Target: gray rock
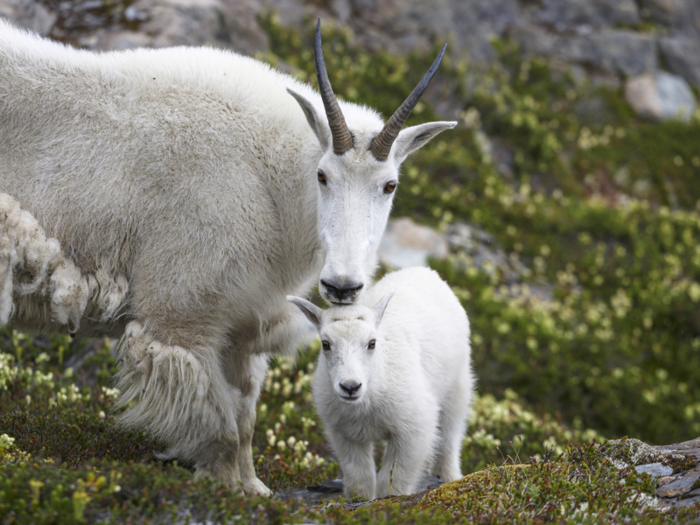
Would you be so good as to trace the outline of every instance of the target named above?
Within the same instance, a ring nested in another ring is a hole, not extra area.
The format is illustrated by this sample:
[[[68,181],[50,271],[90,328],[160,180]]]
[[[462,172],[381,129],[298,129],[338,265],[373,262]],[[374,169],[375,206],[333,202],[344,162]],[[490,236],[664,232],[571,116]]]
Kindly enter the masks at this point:
[[[625,97],[628,102],[638,114],[657,120],[679,119],[688,122],[696,110],[696,101],[691,89],[683,78],[664,72],[659,72],[655,74],[647,74],[631,78],[627,82],[625,88]]]
[[[49,34],[57,18],[56,13],[49,11],[42,3],[32,0],[0,0],[0,18],[4,18],[11,21],[16,25],[39,33],[45,35]]]
[[[258,26],[256,18],[260,6],[252,0],[245,0],[235,2],[220,0],[139,0],[132,6],[147,13],[148,21],[142,24],[141,31],[152,36],[151,47],[163,47],[177,45],[213,45],[217,47],[229,47],[245,54],[252,55],[267,48],[267,36]]]
[[[142,47],[164,47],[180,45],[207,45],[232,49],[250,55],[269,49],[267,36],[256,20],[262,5],[256,0],[138,0],[134,3],[117,0],[67,0],[50,4],[54,10],[50,12],[38,2],[15,0],[0,0],[0,15],[13,20],[18,24],[43,33],[60,40],[75,42],[91,49],[103,50]]]
[[[562,39],[558,45],[558,54],[568,60],[581,63],[593,68],[609,72],[621,73],[627,76],[632,76],[655,71],[657,67],[656,45],[654,37],[631,31],[615,30],[589,35]]]
[[[666,26],[671,26],[674,22],[679,14],[683,12],[685,5],[684,0],[636,0],[639,2],[641,18],[650,22]]]
[[[663,476],[658,478],[657,481],[660,487],[661,486],[662,486],[670,483],[676,479],[676,477],[671,475],[672,476]]]
[[[140,32],[130,31],[100,31],[96,34],[92,34],[84,36],[78,38],[78,44],[90,49],[101,50],[109,50],[132,49],[140,47],[152,47],[152,38],[145,34]]]
[[[686,475],[672,482],[657,489],[656,492],[657,496],[664,497],[674,497],[683,495],[690,492],[693,485],[700,477],[700,473]]]
[[[542,30],[542,28],[528,24],[516,27],[511,31],[510,36],[524,53],[532,55],[542,55],[549,56],[555,54],[557,50],[558,37]]]
[[[656,71],[656,38],[648,34],[611,29],[619,25],[636,26],[640,19],[639,2],[646,20],[668,22],[673,35],[665,46],[665,59],[673,72],[700,86],[700,53],[687,50],[700,44],[700,2],[689,0],[542,0],[535,1],[507,0],[404,0],[400,1],[355,0],[147,0],[65,0],[48,2],[35,0],[0,0],[0,15],[56,38],[99,50],[182,45],[208,45],[231,49],[250,55],[269,49],[268,37],[258,21],[260,14],[275,10],[283,24],[293,26],[308,36],[314,31],[308,21],[320,16],[327,23],[346,23],[354,32],[356,41],[370,51],[381,50],[403,54],[412,51],[426,52],[437,42],[450,41],[451,53],[469,57],[472,62],[489,62],[498,58],[492,44],[492,38],[510,35],[530,54],[550,56],[586,67],[615,81],[617,75],[633,76]],[[457,104],[451,103],[437,109],[444,118],[453,118]],[[439,91],[439,77],[427,95],[449,93],[449,89]],[[439,100],[450,98],[434,95]]]
[[[332,17],[336,17],[349,25],[353,30],[358,41],[371,50],[384,50],[403,54],[410,50],[425,51],[431,49],[434,43],[450,41],[451,52],[468,53],[471,59],[480,62],[493,60],[497,57],[489,39],[494,35],[502,35],[507,28],[517,24],[522,15],[517,0],[433,0],[429,2],[421,0],[384,1],[370,0],[333,0],[326,2],[318,2],[307,0],[263,0],[263,5],[276,11],[283,23],[302,27],[303,21],[321,16],[325,20]]]
[[[684,37],[672,37],[670,38],[662,38],[659,42],[659,47],[662,59],[671,72],[684,78],[693,85],[700,86],[700,42]]]
[[[676,503],[675,507],[676,506],[680,508],[692,506],[700,502],[700,489],[695,489],[683,495],[680,501]]]
[[[649,474],[652,478],[657,478],[665,476],[670,476],[673,472],[673,468],[662,464],[663,463],[650,463],[652,464],[639,465],[634,468],[639,473],[645,473]]]
[[[424,475],[421,479],[417,492],[421,492],[425,491],[429,489],[434,489],[440,486],[445,483],[438,477],[431,475]]]
[[[613,2],[606,0],[544,0],[542,9],[536,16],[537,21],[544,23],[558,31],[565,31],[584,26],[595,27],[612,26],[622,24],[635,25],[639,23],[640,17],[637,5],[634,0],[617,0]]]
[[[409,218],[400,218],[390,220],[380,245],[378,253],[381,262],[390,267],[396,269],[418,266],[428,266],[427,257],[444,258],[448,255],[448,245],[439,233],[431,228],[417,224]]]
[[[338,500],[342,495],[344,487],[342,478],[341,479],[326,480],[317,485],[311,485],[304,488],[298,488],[283,490],[274,494],[273,498],[285,501],[290,499],[303,502],[311,506],[316,506]],[[429,487],[432,489],[436,488],[443,484],[439,477],[428,475],[423,475],[416,490],[416,493],[425,492]],[[355,510],[370,503],[368,502],[360,502],[358,503],[348,503],[343,507],[347,510]]]
[[[342,479],[336,479],[332,480],[324,480],[321,484],[308,486],[305,488],[296,488],[283,490],[275,493],[273,497],[284,501],[291,500],[301,501],[311,506],[319,505],[333,501],[337,501],[342,495],[343,489],[343,483]]]
[[[622,438],[624,439],[609,440],[606,444],[605,454],[613,463],[617,468],[625,468],[629,466],[647,465],[653,463],[660,463],[663,459],[663,454],[651,446],[635,438]]]

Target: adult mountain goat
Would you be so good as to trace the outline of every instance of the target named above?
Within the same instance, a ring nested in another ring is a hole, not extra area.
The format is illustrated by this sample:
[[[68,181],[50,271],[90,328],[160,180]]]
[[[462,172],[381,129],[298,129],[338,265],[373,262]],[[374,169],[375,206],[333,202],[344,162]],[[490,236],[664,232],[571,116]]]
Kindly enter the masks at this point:
[[[336,100],[325,71],[318,23],[315,48],[320,97],[312,88],[257,61],[229,52],[205,48],[144,49],[96,54],[48,41],[0,22],[0,193],[0,323],[50,331],[67,330],[77,335],[123,336],[120,347],[122,403],[134,401],[122,418],[129,426],[146,427],[170,446],[168,455],[192,461],[198,471],[250,492],[270,492],[255,475],[251,447],[256,402],[270,354],[292,353],[306,322],[284,296],[304,293],[319,279],[320,294],[333,303],[351,303],[360,296],[376,265],[376,250],[390,210],[402,160],[455,122],[434,122],[400,130],[438,66],[442,53],[416,89],[385,125],[376,111]]]

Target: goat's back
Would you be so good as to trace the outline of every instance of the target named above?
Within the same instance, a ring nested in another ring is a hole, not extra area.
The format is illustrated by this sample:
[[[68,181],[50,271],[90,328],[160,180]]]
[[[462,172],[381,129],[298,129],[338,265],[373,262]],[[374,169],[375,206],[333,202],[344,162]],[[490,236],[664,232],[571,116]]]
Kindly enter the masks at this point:
[[[285,92],[288,86],[315,101],[319,96],[308,86],[257,61],[229,52],[205,48],[180,48],[93,53],[45,40],[0,21],[0,191],[16,198],[83,271],[94,272],[99,268],[128,276],[135,303],[152,303],[155,316],[163,304],[185,316],[197,316],[193,308],[205,299],[230,316],[266,309],[259,304],[272,290],[294,292],[317,270],[316,182],[313,176],[321,151],[297,103]]]

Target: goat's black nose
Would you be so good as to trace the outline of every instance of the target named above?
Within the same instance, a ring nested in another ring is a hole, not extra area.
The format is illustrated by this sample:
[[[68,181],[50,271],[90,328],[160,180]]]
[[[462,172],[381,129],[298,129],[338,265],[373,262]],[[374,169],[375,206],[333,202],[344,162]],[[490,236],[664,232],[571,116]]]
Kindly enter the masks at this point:
[[[362,384],[354,381],[350,382],[341,382],[340,385],[341,389],[345,391],[349,396],[353,396],[354,392],[355,393],[361,388]]]
[[[332,301],[342,302],[347,300],[352,301],[360,290],[365,286],[361,282],[360,284],[351,282],[346,283],[342,285],[334,281],[321,280],[321,284],[326,288],[328,296]]]

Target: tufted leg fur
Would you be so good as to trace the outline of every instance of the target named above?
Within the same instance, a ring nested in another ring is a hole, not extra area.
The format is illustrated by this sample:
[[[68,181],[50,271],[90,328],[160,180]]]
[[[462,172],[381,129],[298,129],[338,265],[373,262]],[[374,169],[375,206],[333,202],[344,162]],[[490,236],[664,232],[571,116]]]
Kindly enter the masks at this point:
[[[270,489],[256,476],[252,448],[253,435],[256,418],[256,405],[268,366],[268,357],[263,355],[246,355],[232,348],[224,360],[224,371],[226,379],[234,388],[236,395],[240,396],[240,405],[236,417],[239,435],[238,463],[244,491],[253,494],[271,494]]]
[[[236,415],[244,405],[242,393],[228,384],[222,373],[213,348],[202,347],[190,349],[166,345],[156,341],[138,322],[130,322],[127,327],[120,349],[122,364],[118,377],[123,393],[120,401],[123,405],[135,400],[120,420],[129,427],[147,428],[158,438],[166,442],[170,448],[167,455],[194,461],[198,475],[205,473],[236,489],[241,483],[238,461],[240,440]]]

